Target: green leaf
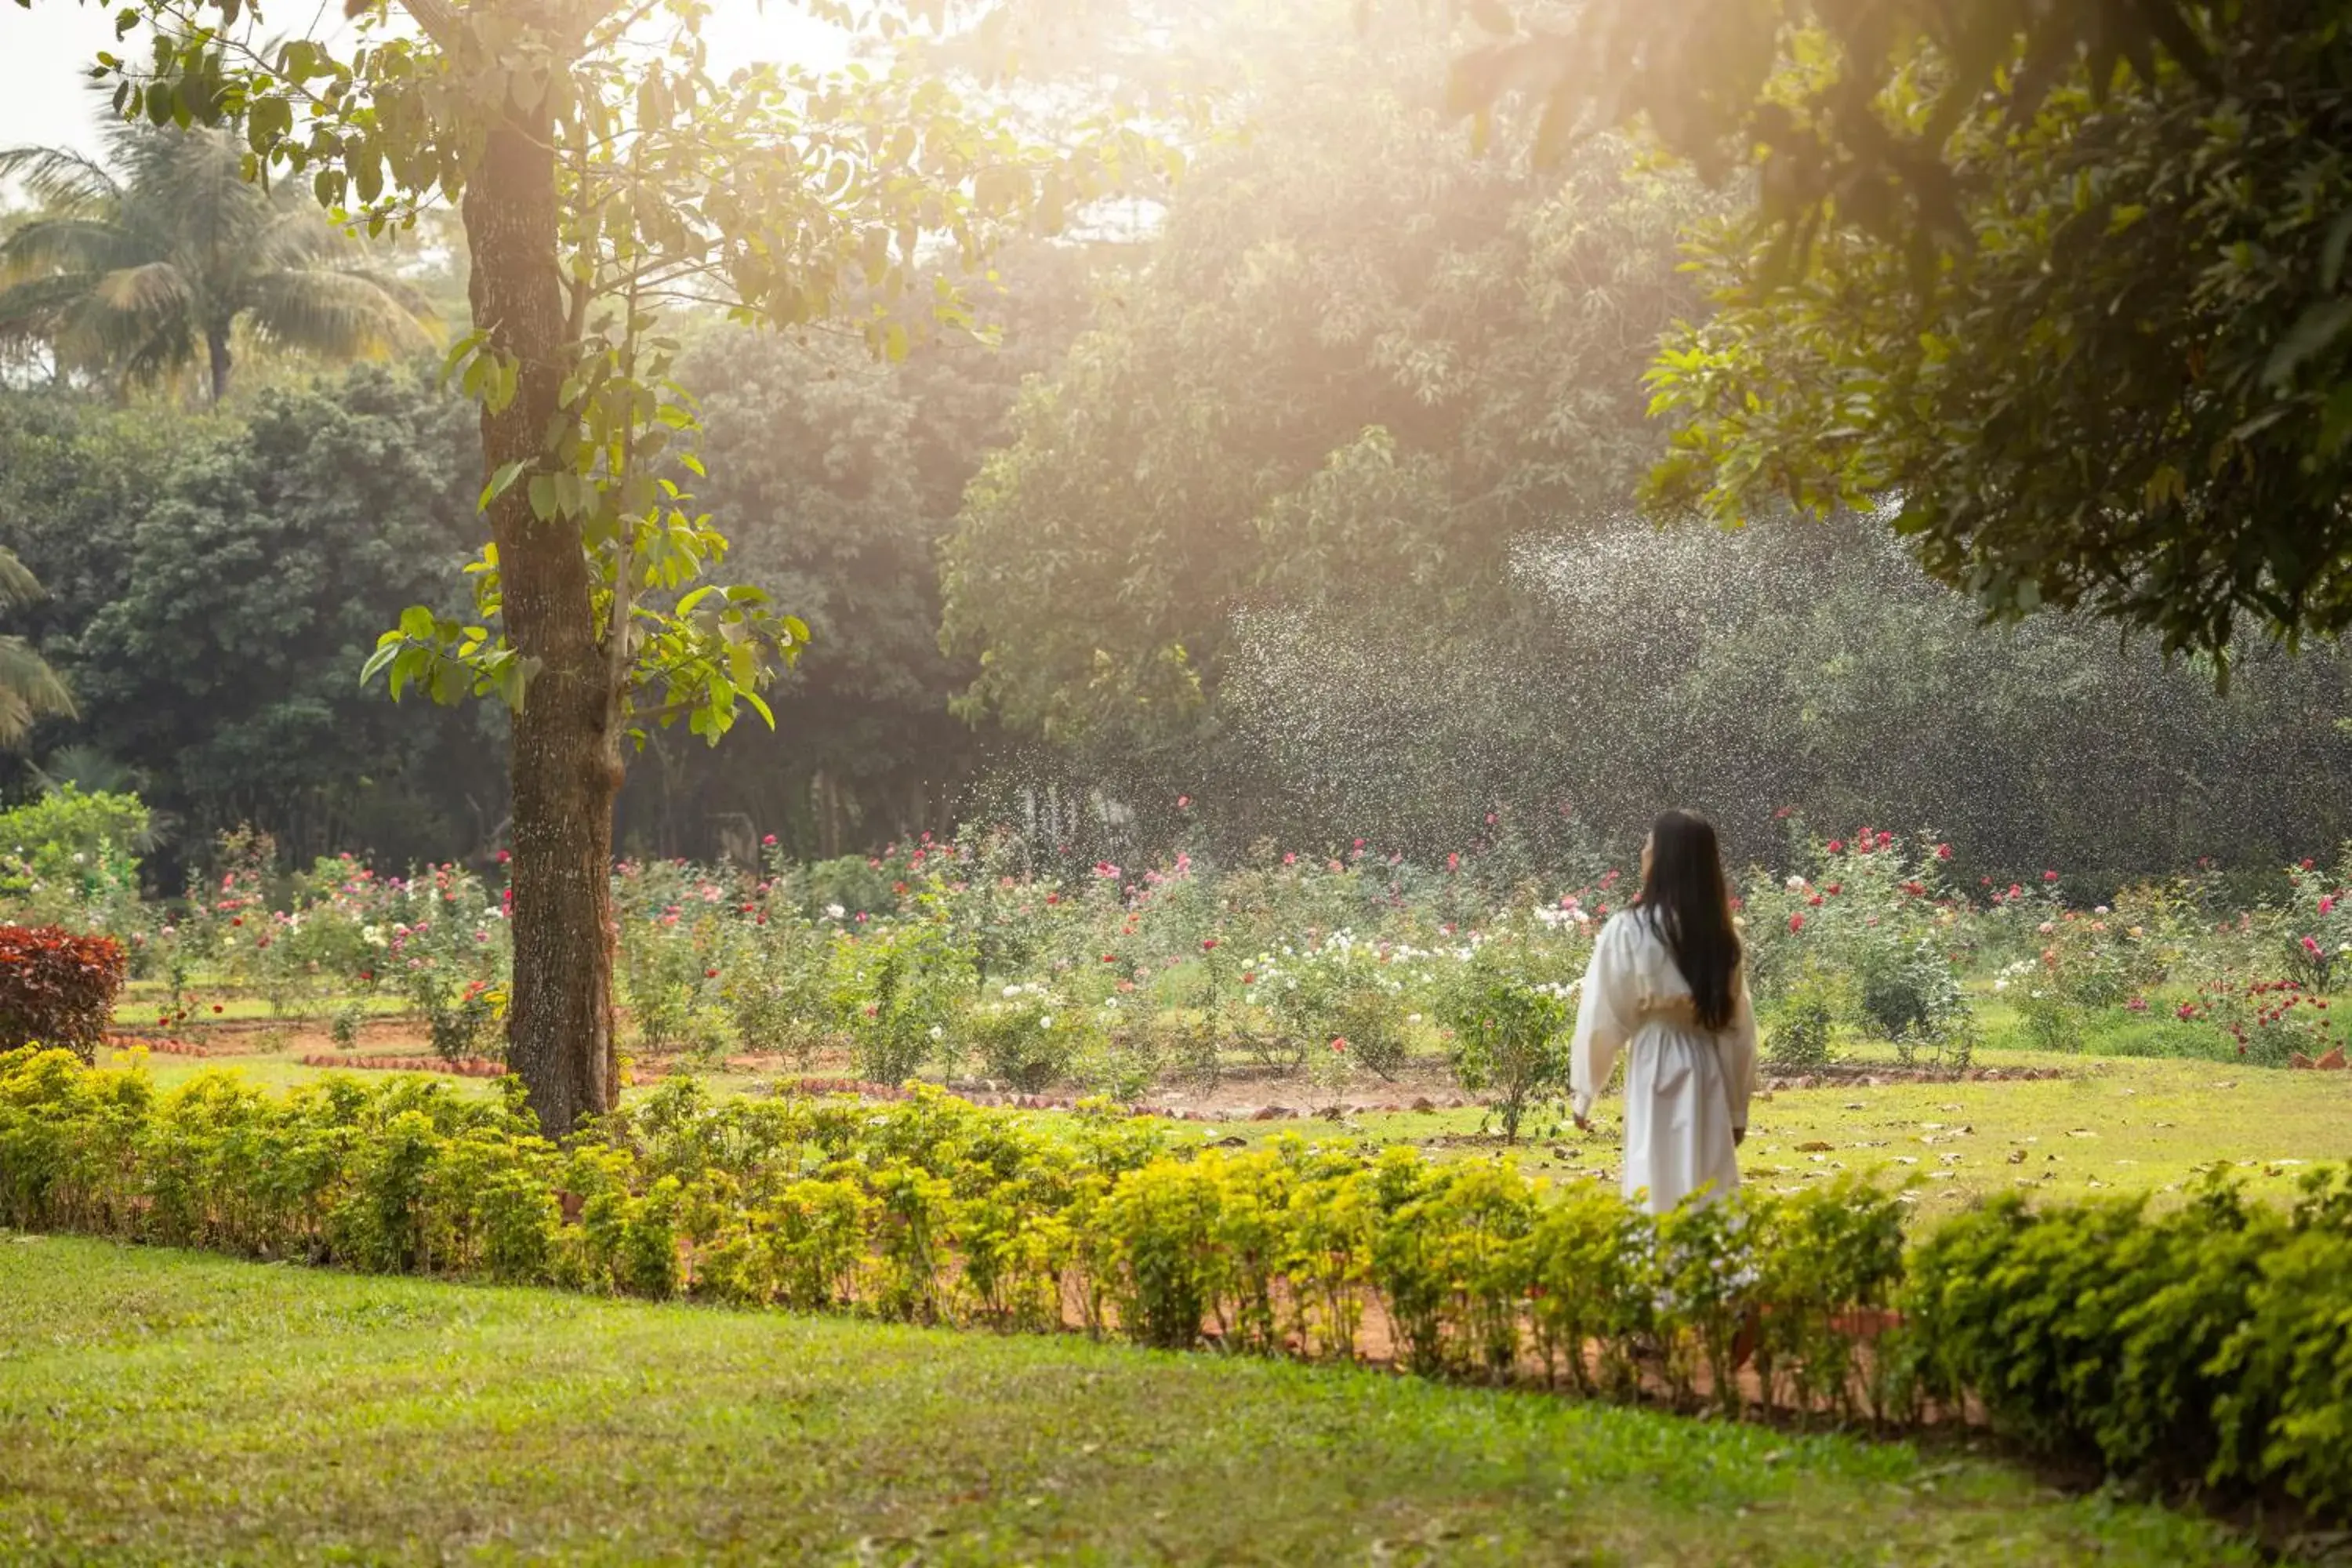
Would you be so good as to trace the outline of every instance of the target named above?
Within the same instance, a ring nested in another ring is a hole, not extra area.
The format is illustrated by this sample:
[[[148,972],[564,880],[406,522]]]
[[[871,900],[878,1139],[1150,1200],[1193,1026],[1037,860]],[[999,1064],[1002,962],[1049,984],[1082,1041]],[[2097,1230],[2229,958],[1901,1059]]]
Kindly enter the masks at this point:
[[[2292,383],[2304,363],[2329,351],[2352,325],[2352,299],[2338,298],[2308,307],[2274,346],[2264,366],[2262,378],[2264,384],[2276,388]]]
[[[515,480],[529,466],[525,461],[516,460],[502,465],[493,473],[481,493],[478,504],[478,512],[487,511],[491,502],[511,487]]]

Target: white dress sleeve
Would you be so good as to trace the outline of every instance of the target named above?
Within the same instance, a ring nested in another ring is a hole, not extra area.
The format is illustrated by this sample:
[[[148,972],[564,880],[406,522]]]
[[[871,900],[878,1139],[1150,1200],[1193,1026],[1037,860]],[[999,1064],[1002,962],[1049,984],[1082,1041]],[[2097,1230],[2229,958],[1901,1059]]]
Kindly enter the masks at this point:
[[[1736,988],[1733,1015],[1729,1026],[1717,1037],[1731,1112],[1731,1124],[1738,1131],[1748,1128],[1759,1059],[1759,1031],[1743,963],[1734,977]]]
[[[1608,1082],[1619,1057],[1627,1045],[1641,1006],[1636,976],[1631,961],[1629,923],[1621,918],[1604,924],[1580,988],[1578,1016],[1571,1046],[1571,1090],[1574,1113],[1580,1118],[1589,1116],[1593,1100]]]

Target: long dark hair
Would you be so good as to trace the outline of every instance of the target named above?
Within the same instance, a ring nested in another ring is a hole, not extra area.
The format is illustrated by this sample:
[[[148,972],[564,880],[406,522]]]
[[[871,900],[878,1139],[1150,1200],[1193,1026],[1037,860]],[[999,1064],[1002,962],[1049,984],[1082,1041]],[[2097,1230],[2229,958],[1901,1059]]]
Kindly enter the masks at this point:
[[[1734,980],[1742,957],[1716,830],[1702,816],[1672,809],[1656,818],[1652,830],[1651,862],[1638,899],[1691,989],[1700,1026],[1715,1032],[1729,1026],[1735,1006]]]

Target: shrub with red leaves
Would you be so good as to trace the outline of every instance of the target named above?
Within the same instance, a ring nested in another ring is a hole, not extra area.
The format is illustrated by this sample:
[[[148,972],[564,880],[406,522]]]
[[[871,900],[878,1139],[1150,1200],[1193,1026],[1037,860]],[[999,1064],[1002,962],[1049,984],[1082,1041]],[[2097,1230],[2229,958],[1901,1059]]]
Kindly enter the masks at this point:
[[[103,1038],[128,968],[122,948],[110,937],[80,935],[53,927],[0,926],[0,1051],[34,1044],[71,1050],[87,1061]]]

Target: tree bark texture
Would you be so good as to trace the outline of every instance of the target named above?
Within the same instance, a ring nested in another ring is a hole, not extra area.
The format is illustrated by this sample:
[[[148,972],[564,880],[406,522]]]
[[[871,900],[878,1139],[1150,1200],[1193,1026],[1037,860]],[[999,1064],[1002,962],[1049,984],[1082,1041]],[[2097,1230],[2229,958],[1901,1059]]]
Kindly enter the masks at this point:
[[[537,665],[511,728],[513,977],[508,1020],[508,1057],[546,1133],[555,1137],[616,1106],[618,1080],[613,997],[614,927],[609,878],[614,807],[622,774],[616,748],[609,742],[610,682],[578,521],[537,520],[523,480],[510,485],[489,504],[489,528],[499,552],[504,627],[512,646]],[[567,328],[560,275],[556,168],[550,125],[513,109],[492,133],[461,205],[471,252],[470,299],[475,323],[496,351],[518,363],[517,394],[503,409],[482,408],[481,433],[488,472],[516,461],[541,471],[550,434],[565,416],[560,401]]]

